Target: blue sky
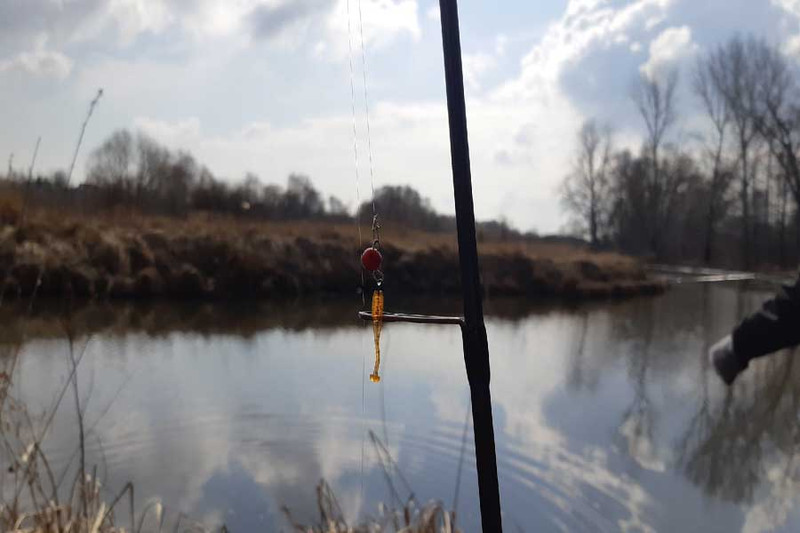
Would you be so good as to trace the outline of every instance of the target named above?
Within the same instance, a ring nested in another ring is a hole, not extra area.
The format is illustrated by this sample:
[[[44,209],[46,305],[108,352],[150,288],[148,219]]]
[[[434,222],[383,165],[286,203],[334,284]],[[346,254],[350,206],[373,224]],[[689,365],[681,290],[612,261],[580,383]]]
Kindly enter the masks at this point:
[[[43,136],[38,168],[43,171],[66,167],[89,101],[100,86],[106,93],[90,125],[76,173],[82,179],[86,154],[117,128],[141,129],[173,148],[188,149],[217,175],[234,182],[253,171],[266,183],[284,183],[290,171],[307,173],[324,193],[337,195],[352,207],[356,203],[347,25],[347,0],[0,0],[0,160],[14,152],[17,167],[28,166],[37,136]],[[764,36],[792,57],[800,57],[800,0],[511,0],[504,2],[461,0],[460,8],[477,218],[504,217],[519,228],[552,233],[566,223],[557,198],[557,185],[568,169],[576,132],[584,118],[596,117],[614,124],[617,145],[637,145],[642,128],[628,94],[635,77],[675,67],[680,70],[684,89],[680,94],[681,119],[672,139],[679,143],[698,127],[696,103],[686,88],[694,58],[737,32]],[[453,211],[438,6],[431,0],[362,0],[375,186],[404,183],[418,188],[442,212]],[[362,200],[369,194],[369,178],[358,10],[359,0],[350,0]]]

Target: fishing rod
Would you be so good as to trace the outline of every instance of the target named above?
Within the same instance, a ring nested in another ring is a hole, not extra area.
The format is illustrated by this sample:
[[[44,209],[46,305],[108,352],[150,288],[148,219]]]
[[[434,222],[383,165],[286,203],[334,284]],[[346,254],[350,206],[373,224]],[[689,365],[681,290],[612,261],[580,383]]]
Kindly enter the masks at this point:
[[[377,382],[380,362],[379,339],[382,322],[405,322],[439,324],[457,324],[461,327],[465,367],[470,389],[482,527],[484,532],[502,532],[502,526],[490,387],[490,366],[488,342],[483,313],[470,164],[457,0],[439,0],[441,21],[453,184],[463,304],[463,317],[444,317],[384,312],[384,302],[380,284],[382,273],[378,279],[378,287],[373,297],[372,312],[363,311],[358,314],[363,320],[371,320],[375,329],[376,363],[371,379]],[[376,214],[373,223],[374,244],[363,253],[362,264],[367,271],[380,272],[381,259],[376,227],[378,218]]]
[[[469,153],[457,0],[439,0],[440,7],[453,181],[464,314],[464,321],[461,327],[466,371],[470,388],[482,526],[484,532],[501,532],[502,526],[490,388],[490,366],[488,342],[483,313]]]

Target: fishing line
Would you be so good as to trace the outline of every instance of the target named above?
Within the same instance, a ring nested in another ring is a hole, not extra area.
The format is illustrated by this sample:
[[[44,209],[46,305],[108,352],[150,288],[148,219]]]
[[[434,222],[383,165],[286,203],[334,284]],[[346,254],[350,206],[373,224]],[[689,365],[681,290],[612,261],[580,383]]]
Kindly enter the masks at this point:
[[[462,440],[460,449],[458,466],[454,492],[453,505],[453,515],[456,516],[458,505],[460,491],[461,477],[468,432],[471,413],[471,397],[470,397],[464,423],[462,434]]]
[[[361,430],[361,444],[360,467],[360,496],[363,504],[364,492],[364,467],[365,445],[365,436],[366,430],[365,426],[366,416],[366,387],[365,383],[366,365],[366,352],[364,348],[364,336],[360,335],[361,342],[362,362],[361,376],[362,394]]]
[[[361,230],[361,219],[360,209],[361,205],[360,194],[360,175],[358,149],[357,121],[355,97],[353,55],[350,4],[350,0],[347,0],[346,4],[347,14],[349,75],[350,75],[351,105],[354,161],[356,190],[357,200],[355,218],[359,242],[359,251],[363,246],[363,238]],[[365,284],[363,269],[361,271],[362,305],[365,306],[365,300],[363,291]]]
[[[373,218],[377,217],[377,212],[375,200],[374,170],[372,144],[371,143],[371,131],[367,79],[367,72],[366,49],[364,37],[363,25],[362,2],[358,0],[360,38],[361,44],[362,68],[365,114],[365,118],[367,133],[368,154],[370,177],[372,200],[372,204]]]
[[[388,431],[386,421],[385,390],[385,379],[380,382],[380,396],[381,416],[384,441],[388,448],[389,445]],[[386,344],[383,353],[383,369],[382,371],[385,378],[388,366],[388,359],[391,337],[387,335],[386,338]]]
[[[360,175],[358,149],[358,137],[355,95],[355,78],[354,73],[350,0],[346,0],[348,39],[348,58],[350,83],[354,162],[357,200],[355,218],[359,242],[359,252],[363,247],[363,239],[361,227]],[[362,383],[361,431],[360,472],[360,500],[364,500],[364,472],[365,438],[366,396],[365,374],[366,370],[366,353],[364,349],[362,336],[361,350],[362,354],[362,366],[361,377]],[[366,283],[363,269],[360,269],[362,307],[366,307],[365,293]]]
[[[379,244],[379,226],[375,197],[374,161],[372,148],[367,75],[366,46],[364,36],[362,2],[358,0],[359,29],[361,50],[365,121],[366,128],[371,196],[372,216],[372,250],[380,257],[377,251]],[[358,151],[358,134],[355,95],[355,78],[353,60],[353,47],[352,20],[350,0],[346,0],[348,40],[348,56],[351,96],[351,108],[353,123],[353,146],[355,170],[357,202],[356,211],[356,222],[359,239],[359,247],[363,249],[363,239],[361,223],[360,174]],[[364,471],[365,439],[364,426],[366,422],[366,353],[362,348],[362,411],[361,415],[362,425],[361,468],[361,499],[364,494]],[[380,324],[373,321],[376,349],[376,368],[369,378],[373,381],[379,381],[378,369],[379,361],[379,342]],[[362,307],[366,307],[365,292],[366,288],[364,268],[360,268]],[[379,292],[382,279],[382,275],[379,269],[368,267],[377,282]],[[383,310],[382,293],[377,292],[373,296],[373,316],[375,316],[376,297],[380,297],[380,315]]]

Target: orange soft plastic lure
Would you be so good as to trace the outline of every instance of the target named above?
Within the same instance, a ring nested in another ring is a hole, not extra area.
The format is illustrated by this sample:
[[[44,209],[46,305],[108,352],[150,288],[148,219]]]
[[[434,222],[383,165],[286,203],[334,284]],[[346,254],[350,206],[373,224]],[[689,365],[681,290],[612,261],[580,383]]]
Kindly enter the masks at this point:
[[[384,298],[382,290],[375,290],[373,294],[371,311],[372,317],[375,348],[375,363],[373,373],[369,375],[370,381],[376,383],[380,382],[379,367],[380,369],[380,336],[382,328],[384,308]]]

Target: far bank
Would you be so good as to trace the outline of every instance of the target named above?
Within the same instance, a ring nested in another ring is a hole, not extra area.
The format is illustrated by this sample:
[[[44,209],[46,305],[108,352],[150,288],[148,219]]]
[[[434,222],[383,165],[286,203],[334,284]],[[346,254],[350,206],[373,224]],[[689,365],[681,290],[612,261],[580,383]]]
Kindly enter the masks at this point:
[[[94,299],[263,299],[320,294],[353,294],[359,290],[362,279],[359,256],[367,241],[360,243],[356,225],[321,221],[251,222],[217,215],[197,214],[181,219],[122,213],[85,217],[43,211],[19,224],[0,226],[0,284],[4,298],[44,297]],[[666,285],[648,276],[643,264],[636,259],[613,253],[597,253],[579,245],[539,241],[491,239],[479,243],[483,287],[487,295],[532,297],[543,296],[576,299],[620,297],[661,292]],[[383,233],[381,247],[387,290],[409,295],[455,295],[460,292],[456,235],[388,227]]]

